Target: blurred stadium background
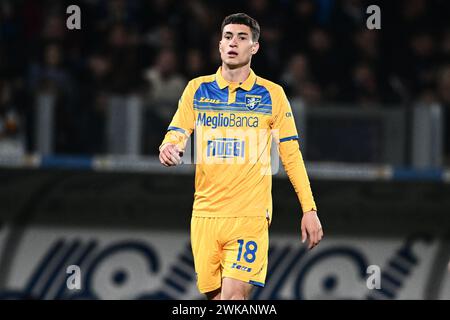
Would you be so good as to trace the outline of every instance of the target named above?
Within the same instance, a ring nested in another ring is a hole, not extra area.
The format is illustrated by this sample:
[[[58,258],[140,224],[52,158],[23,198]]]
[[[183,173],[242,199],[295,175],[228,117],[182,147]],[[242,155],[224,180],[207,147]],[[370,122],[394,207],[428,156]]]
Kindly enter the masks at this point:
[[[248,1],[104,0],[67,1],[51,0],[1,0],[0,5],[0,299],[202,299],[196,289],[189,239],[194,167],[186,154],[186,165],[166,170],[157,162],[158,148],[184,87],[191,78],[215,72],[220,63],[217,47],[220,36],[220,23],[225,15],[244,11],[258,20],[262,28],[261,49],[252,62],[252,68],[261,76],[282,84],[288,94],[297,122],[301,146],[326,235],[320,246],[308,253],[299,241],[300,209],[293,190],[282,169],[273,177],[274,219],[271,229],[269,273],[266,288],[254,290],[253,299],[450,299],[450,13],[450,1],[432,0],[363,1],[359,0],[252,0]],[[81,8],[81,30],[66,29],[66,8],[73,3]],[[381,30],[366,29],[367,6],[374,4],[381,7]],[[68,265],[81,267],[81,290],[69,290],[66,285]],[[367,288],[368,267],[374,265],[381,269],[381,289]]]

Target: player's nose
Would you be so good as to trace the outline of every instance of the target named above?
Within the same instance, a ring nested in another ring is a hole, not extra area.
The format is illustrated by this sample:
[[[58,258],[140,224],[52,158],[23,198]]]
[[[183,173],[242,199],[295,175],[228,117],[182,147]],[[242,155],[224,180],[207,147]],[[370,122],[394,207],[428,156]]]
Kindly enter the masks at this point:
[[[233,38],[230,42],[230,44],[229,42],[230,47],[236,47],[237,45],[237,43],[236,38]]]

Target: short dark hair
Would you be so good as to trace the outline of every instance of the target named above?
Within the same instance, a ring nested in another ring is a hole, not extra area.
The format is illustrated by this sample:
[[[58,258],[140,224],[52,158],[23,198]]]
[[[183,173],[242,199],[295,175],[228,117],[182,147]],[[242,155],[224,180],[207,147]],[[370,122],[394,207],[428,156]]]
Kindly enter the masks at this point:
[[[237,13],[226,16],[224,19],[221,26],[221,33],[223,33],[223,30],[226,25],[231,24],[242,24],[248,26],[251,30],[252,35],[252,39],[255,43],[259,40],[260,32],[260,27],[257,21],[251,17],[244,13]]]

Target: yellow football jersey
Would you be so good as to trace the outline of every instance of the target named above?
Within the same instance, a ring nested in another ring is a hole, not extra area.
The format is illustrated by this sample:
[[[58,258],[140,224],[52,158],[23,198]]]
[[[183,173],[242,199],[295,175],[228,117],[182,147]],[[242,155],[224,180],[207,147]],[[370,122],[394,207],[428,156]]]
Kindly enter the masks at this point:
[[[272,202],[271,191],[272,179],[270,154],[272,137],[279,143],[281,159],[298,196],[304,212],[316,209],[309,182],[298,145],[298,135],[290,105],[282,87],[258,76],[251,70],[247,79],[241,83],[229,83],[223,78],[220,67],[216,74],[196,78],[190,81],[184,91],[175,114],[162,144],[173,143],[184,149],[189,136],[194,132],[194,140],[196,168],[193,216],[206,217],[272,216]]]

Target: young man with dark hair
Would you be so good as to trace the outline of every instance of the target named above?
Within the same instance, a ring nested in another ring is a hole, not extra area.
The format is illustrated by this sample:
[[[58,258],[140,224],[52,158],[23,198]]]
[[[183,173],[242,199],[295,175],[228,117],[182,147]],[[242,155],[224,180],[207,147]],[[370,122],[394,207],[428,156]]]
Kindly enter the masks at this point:
[[[191,223],[191,242],[199,291],[205,294],[208,299],[248,299],[253,285],[264,286],[267,271],[269,242],[268,231],[272,219],[271,174],[270,152],[272,137],[277,142],[281,159],[302,207],[301,231],[303,243],[309,236],[309,249],[315,247],[324,236],[299,146],[295,123],[289,103],[282,87],[256,75],[250,67],[252,56],[258,52],[260,28],[257,22],[246,14],[238,13],[226,17],[221,25],[222,36],[219,47],[222,64],[215,74],[196,78],[189,82],[180,100],[179,105],[160,148],[160,162],[167,167],[180,164],[187,140],[194,130],[196,134],[196,169],[194,202]]]

